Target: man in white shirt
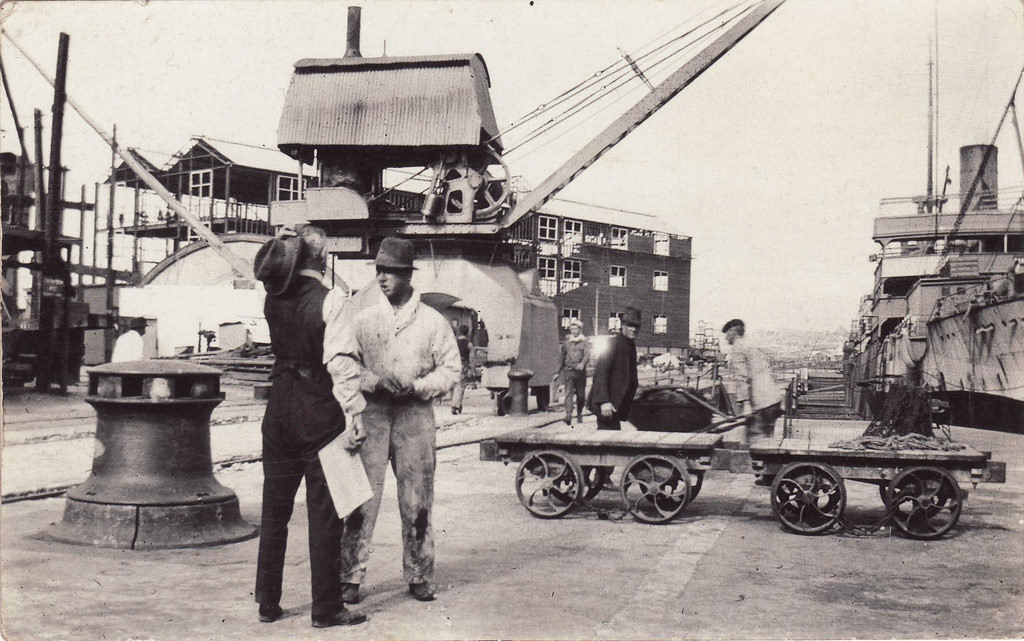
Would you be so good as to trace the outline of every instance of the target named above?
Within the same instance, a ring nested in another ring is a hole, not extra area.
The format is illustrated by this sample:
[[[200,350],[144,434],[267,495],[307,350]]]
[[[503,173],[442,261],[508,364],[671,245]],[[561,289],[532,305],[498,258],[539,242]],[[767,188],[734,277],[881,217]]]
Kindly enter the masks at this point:
[[[144,344],[142,336],[145,334],[147,323],[146,318],[136,317],[131,319],[129,324],[130,329],[120,336],[116,341],[112,355],[111,362],[123,362],[141,360],[145,359],[144,352]]]
[[[746,344],[744,339],[745,325],[741,319],[732,319],[726,323],[722,330],[731,349],[727,358],[732,372],[737,379],[736,400],[739,404],[741,415],[750,415],[747,421],[750,437],[771,436],[775,422],[780,414],[781,393],[775,380],[767,357],[759,350]]]
[[[461,360],[455,337],[443,316],[422,302],[411,284],[415,251],[411,241],[392,237],[384,238],[376,258],[377,282],[364,287],[349,303],[340,317],[328,320],[324,342],[324,360],[333,380],[334,394],[350,421],[361,425],[366,440],[359,449],[374,496],[346,519],[342,543],[341,576],[343,601],[350,604],[360,601],[359,587],[364,579],[387,466],[390,460],[397,481],[403,544],[403,575],[412,597],[423,602],[433,600],[434,541],[431,527],[435,464],[435,426],[432,399],[445,395],[460,380]]]

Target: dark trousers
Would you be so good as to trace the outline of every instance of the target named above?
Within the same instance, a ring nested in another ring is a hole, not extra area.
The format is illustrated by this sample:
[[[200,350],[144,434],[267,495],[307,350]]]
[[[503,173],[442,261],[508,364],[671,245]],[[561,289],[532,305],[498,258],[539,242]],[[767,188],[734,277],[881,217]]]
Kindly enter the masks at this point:
[[[572,415],[573,404],[575,404],[577,416],[582,418],[582,412],[586,398],[585,390],[586,386],[586,373],[582,371],[566,369],[562,374],[562,379],[565,386],[565,397],[564,406],[566,419],[571,421]]]
[[[263,499],[255,597],[258,603],[276,604],[280,601],[289,522],[293,512],[294,500],[300,482],[305,476],[309,534],[309,545],[312,591],[312,617],[329,617],[340,609],[340,542],[343,531],[343,523],[337,516],[319,460],[315,454],[311,457],[280,458],[264,438],[264,472]]]

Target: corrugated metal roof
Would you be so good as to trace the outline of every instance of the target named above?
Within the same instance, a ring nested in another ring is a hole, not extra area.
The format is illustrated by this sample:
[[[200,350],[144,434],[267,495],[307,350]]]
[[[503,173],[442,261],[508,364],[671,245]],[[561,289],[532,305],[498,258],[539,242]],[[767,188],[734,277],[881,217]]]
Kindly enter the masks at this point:
[[[233,142],[212,138],[201,137],[193,140],[202,140],[207,146],[211,147],[225,157],[234,165],[296,175],[298,174],[298,161],[292,158],[275,148]],[[307,166],[306,175],[310,174],[312,168]]]
[[[488,88],[491,85],[485,62],[480,54],[472,54],[448,54],[421,56],[378,57],[312,58],[307,58],[297,61],[294,65],[295,69],[307,70],[313,68],[346,67],[361,67],[404,66],[408,67],[453,64],[463,65],[469,64],[475,59],[482,63]]]
[[[541,208],[540,213],[568,218],[648,231],[672,234],[678,236],[686,236],[669,225],[666,221],[655,215],[584,203],[565,199],[553,198]]]
[[[488,93],[489,80],[483,58],[477,54],[384,58],[307,59],[299,61],[287,93],[278,131],[278,146],[374,146],[405,147],[478,145],[499,133]]]

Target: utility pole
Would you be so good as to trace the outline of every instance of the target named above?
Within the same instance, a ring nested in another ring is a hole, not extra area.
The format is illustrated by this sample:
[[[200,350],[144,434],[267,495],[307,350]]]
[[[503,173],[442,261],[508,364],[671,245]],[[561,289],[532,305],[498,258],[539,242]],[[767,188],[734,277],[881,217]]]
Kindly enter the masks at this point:
[[[46,229],[47,222],[43,156],[42,135],[42,112],[38,109],[34,109],[34,134],[36,169],[36,226],[42,229]],[[38,329],[39,335],[48,335],[52,325],[52,316],[47,308],[45,292],[45,272],[40,271],[39,278],[34,278],[33,287],[32,305],[38,305]],[[36,391],[47,392],[49,388],[50,375],[48,358],[49,354],[48,348],[39,345],[35,366]]]
[[[69,38],[68,34],[62,32],[59,37],[58,56],[55,78],[51,128],[47,217],[47,224],[45,228],[46,252],[43,263],[44,282],[50,280],[51,290],[57,290],[60,294],[51,297],[49,307],[51,316],[48,345],[48,359],[51,372],[57,346],[62,344],[61,355],[66,355],[69,333],[66,303],[70,293],[70,277],[67,267],[60,254],[59,239],[63,218],[62,195],[63,172],[61,162],[61,153],[64,107],[66,100],[66,84]],[[62,393],[66,393],[67,362],[62,360],[58,365],[59,381]],[[59,335],[53,324],[53,319],[56,315],[59,300],[63,317]]]
[[[105,305],[107,321],[107,325],[104,331],[104,362],[111,362],[115,338],[114,317],[114,279],[113,256],[113,228],[116,186],[115,176],[117,155],[116,151],[117,145],[117,131],[116,123],[113,127],[109,198],[106,227],[107,235],[106,252]]]

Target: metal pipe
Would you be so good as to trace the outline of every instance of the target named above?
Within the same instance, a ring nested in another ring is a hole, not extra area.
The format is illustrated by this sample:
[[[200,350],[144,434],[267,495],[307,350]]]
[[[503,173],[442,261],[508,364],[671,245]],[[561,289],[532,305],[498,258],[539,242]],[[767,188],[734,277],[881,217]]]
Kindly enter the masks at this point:
[[[354,57],[361,57],[360,47],[361,15],[361,8],[357,6],[348,6],[347,24],[346,51],[344,55],[345,58]]]

